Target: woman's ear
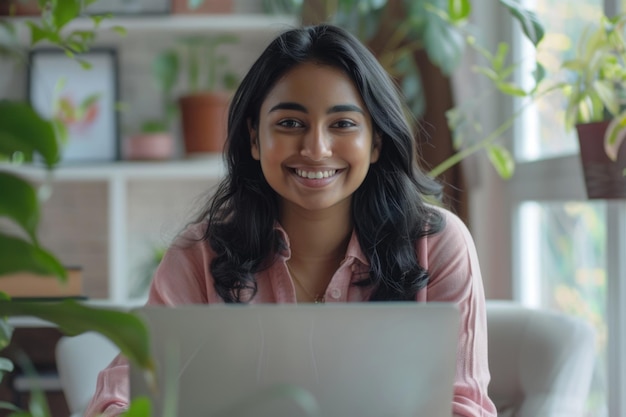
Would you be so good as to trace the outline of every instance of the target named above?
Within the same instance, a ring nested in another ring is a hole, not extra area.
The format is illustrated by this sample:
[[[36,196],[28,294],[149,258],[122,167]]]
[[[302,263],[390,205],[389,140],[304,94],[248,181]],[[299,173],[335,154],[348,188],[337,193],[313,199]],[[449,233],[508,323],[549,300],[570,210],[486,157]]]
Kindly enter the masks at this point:
[[[382,136],[379,132],[375,132],[372,139],[372,147],[370,159],[370,163],[374,163],[378,161],[380,154],[382,146]]]
[[[260,160],[260,151],[258,137],[258,131],[252,124],[251,120],[249,118],[247,122],[248,126],[249,136],[250,136],[251,156],[256,160]]]

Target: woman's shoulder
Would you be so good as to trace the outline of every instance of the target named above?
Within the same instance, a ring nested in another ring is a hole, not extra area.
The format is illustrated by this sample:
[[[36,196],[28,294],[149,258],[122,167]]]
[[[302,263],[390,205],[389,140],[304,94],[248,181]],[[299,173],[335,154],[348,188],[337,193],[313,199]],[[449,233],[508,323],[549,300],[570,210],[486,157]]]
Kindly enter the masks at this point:
[[[473,240],[468,227],[460,217],[448,209],[440,206],[430,205],[430,209],[441,217],[441,225],[437,231],[425,237],[428,242],[428,246],[431,250],[438,249],[458,250],[468,246],[473,246]]]
[[[441,226],[438,232],[436,232],[432,235],[436,235],[440,233],[447,234],[455,234],[468,232],[468,227],[461,218],[450,210],[444,207],[435,205],[430,205],[426,205],[431,211],[439,216],[441,220]]]

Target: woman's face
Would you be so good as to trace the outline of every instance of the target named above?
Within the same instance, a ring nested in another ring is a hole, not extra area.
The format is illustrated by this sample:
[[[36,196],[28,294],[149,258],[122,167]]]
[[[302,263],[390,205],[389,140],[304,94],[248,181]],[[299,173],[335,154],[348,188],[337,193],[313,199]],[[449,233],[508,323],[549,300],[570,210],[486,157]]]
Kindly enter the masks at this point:
[[[250,128],[252,157],[260,161],[263,173],[268,183],[281,196],[283,208],[292,204],[307,210],[319,210],[337,207],[349,208],[352,194],[362,184],[371,164],[378,160],[381,143],[374,137],[371,118],[356,87],[348,76],[334,67],[312,63],[304,63],[295,67],[284,75],[270,91],[261,106],[258,127]]]

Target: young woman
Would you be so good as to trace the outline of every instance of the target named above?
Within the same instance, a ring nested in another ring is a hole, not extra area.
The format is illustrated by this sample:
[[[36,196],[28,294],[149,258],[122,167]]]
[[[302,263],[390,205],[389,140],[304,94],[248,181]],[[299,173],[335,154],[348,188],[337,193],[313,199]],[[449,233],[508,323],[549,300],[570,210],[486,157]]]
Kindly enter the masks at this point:
[[[441,187],[418,168],[414,134],[405,118],[405,109],[396,87],[368,49],[346,31],[326,24],[287,31],[275,39],[255,62],[235,94],[229,111],[227,153],[228,173],[202,215],[184,231],[165,256],[153,280],[149,297],[150,304],[354,302],[400,300],[456,302],[462,312],[452,412],[458,416],[496,416],[495,407],[486,394],[489,380],[485,304],[481,275],[472,238],[461,221],[449,211],[427,204],[425,199],[437,197]],[[127,362],[119,356],[99,376],[97,390],[86,415],[118,415],[128,402]]]

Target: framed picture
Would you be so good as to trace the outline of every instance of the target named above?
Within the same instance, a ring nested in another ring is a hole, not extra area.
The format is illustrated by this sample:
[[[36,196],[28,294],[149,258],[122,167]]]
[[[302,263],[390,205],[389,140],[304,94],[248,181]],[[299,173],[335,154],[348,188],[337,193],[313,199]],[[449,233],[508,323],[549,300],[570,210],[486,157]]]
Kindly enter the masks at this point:
[[[29,59],[28,94],[31,105],[38,113],[47,118],[55,117],[67,128],[68,140],[62,147],[62,163],[81,162],[100,162],[119,160],[119,123],[116,105],[118,100],[117,55],[115,49],[92,49],[92,50],[76,57],[91,64],[91,69],[84,69],[77,60],[69,58],[62,50],[36,49],[31,51]]]

